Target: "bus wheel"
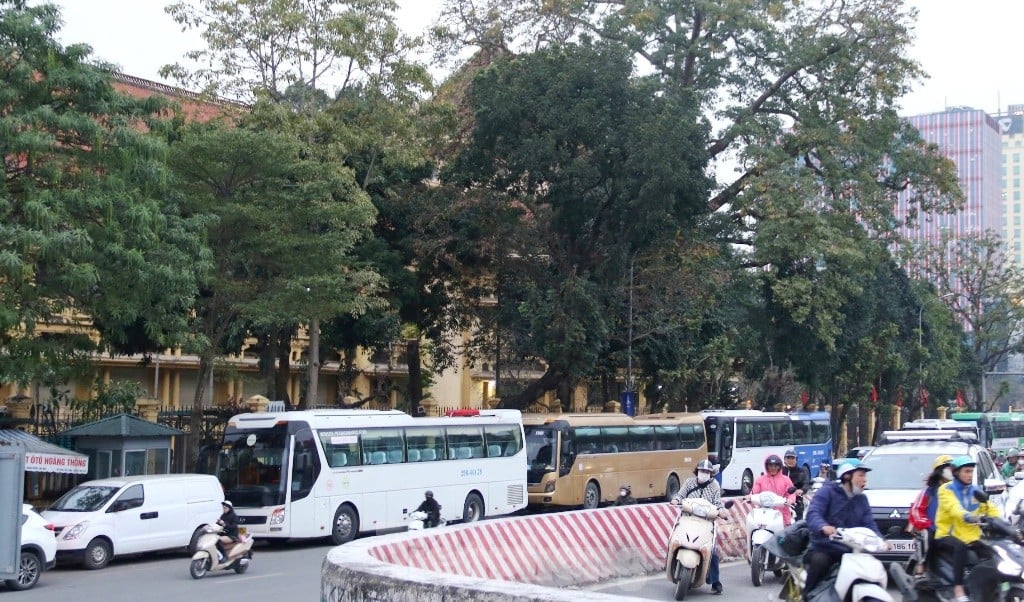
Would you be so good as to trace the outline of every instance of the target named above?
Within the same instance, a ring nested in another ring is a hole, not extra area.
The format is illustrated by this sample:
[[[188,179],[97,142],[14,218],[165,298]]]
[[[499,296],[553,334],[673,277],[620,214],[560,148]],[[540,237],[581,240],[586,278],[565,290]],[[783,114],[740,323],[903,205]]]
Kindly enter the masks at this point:
[[[744,471],[742,477],[740,493],[745,496],[750,495],[752,488],[754,479],[752,474],[749,469]]]
[[[587,483],[584,495],[583,506],[584,509],[591,509],[596,508],[599,506],[601,499],[600,489],[596,482],[591,481]]]
[[[671,474],[668,478],[666,488],[665,501],[671,501],[680,488],[680,483],[678,478],[675,474]]]
[[[331,537],[333,543],[337,545],[341,545],[354,539],[358,533],[359,529],[359,519],[354,509],[348,505],[343,505],[338,508],[335,516],[332,528]]]
[[[478,494],[474,493],[469,493],[464,504],[463,521],[467,523],[474,522],[483,518],[484,514],[484,502]]]

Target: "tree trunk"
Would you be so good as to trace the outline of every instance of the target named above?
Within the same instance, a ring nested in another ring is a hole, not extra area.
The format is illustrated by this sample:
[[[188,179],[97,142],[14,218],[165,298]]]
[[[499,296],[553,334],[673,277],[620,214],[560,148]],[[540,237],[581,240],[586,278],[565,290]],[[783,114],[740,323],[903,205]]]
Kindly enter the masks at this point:
[[[309,346],[308,350],[309,372],[309,379],[306,393],[304,400],[303,408],[315,408],[319,402],[318,393],[318,386],[320,363],[319,349],[320,343],[320,326],[319,319],[314,318],[311,323],[309,329]]]
[[[277,399],[276,395],[275,374],[276,376],[275,363],[275,355],[276,351],[272,342],[272,338],[268,333],[260,337],[262,345],[260,353],[261,373],[263,377],[265,386],[264,394],[269,400]]]
[[[420,352],[420,341],[417,339],[410,339],[406,341],[406,360],[408,368],[408,397],[410,405],[410,409],[414,409],[419,406],[423,396],[423,387]]]
[[[275,396],[273,399],[285,401],[290,407],[294,400],[290,398],[289,390],[290,376],[291,344],[292,337],[290,331],[280,331],[275,342],[275,350],[277,358],[277,367],[275,381]]]
[[[204,414],[203,401],[208,380],[208,376],[212,370],[213,360],[212,354],[208,352],[201,355],[198,371],[196,388],[191,411],[190,422],[190,434],[186,452],[185,465],[192,472],[198,458],[200,448],[204,443]]]
[[[549,369],[545,374],[535,381],[529,384],[521,393],[510,399],[502,399],[500,407],[510,409],[518,409],[522,410],[535,402],[545,392],[555,389],[561,380],[561,375],[556,373]]]

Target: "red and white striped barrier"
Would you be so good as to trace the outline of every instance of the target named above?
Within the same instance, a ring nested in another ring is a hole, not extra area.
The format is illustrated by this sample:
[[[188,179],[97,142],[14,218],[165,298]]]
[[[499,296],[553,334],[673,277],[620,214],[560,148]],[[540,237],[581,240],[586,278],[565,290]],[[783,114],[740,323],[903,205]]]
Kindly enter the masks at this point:
[[[662,503],[536,515],[477,523],[459,528],[431,530],[428,535],[369,547],[369,554],[382,562],[447,574],[560,587],[573,584],[593,583],[623,576],[649,573],[663,569],[666,543],[677,512],[671,505]],[[722,560],[746,559],[747,545],[743,525],[751,506],[749,502],[736,500],[734,506],[725,512],[725,518],[719,525],[718,545]]]

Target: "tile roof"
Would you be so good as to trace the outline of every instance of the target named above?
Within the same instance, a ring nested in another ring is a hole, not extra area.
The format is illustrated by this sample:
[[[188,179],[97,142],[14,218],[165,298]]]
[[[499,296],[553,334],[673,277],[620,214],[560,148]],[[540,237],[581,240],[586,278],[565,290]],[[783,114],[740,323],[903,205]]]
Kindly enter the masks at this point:
[[[184,431],[144,420],[128,414],[119,414],[69,429],[60,434],[63,436],[74,437],[164,437],[184,434]]]

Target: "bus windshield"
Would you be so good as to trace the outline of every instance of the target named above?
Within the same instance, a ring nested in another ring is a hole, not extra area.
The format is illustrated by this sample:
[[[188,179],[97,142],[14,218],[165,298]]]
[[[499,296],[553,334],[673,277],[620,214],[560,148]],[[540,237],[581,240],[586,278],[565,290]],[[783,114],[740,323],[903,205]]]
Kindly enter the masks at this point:
[[[240,432],[230,425],[226,429],[216,460],[215,473],[225,491],[225,497],[237,507],[257,507],[283,504],[285,500],[287,473],[288,432],[286,423],[269,428]]]
[[[557,443],[557,431],[549,427],[529,427],[526,431],[526,442],[528,467],[527,478],[528,483],[539,483],[544,474],[555,470],[555,451]]]

